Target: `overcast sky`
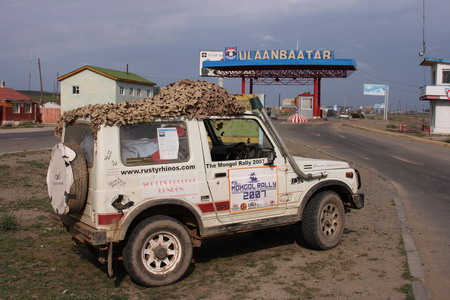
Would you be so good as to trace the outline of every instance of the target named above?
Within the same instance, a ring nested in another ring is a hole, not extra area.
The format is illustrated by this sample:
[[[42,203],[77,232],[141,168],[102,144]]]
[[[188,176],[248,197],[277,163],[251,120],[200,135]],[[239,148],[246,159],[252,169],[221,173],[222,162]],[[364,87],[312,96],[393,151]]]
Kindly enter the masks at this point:
[[[356,60],[358,70],[346,79],[322,79],[322,105],[366,105],[384,101],[383,97],[362,95],[364,82],[390,85],[390,99],[391,109],[405,108],[406,103],[409,109],[428,107],[428,102],[418,102],[419,87],[430,81],[429,68],[421,67],[418,53],[422,51],[422,0],[265,0],[189,1],[175,0],[153,1],[149,0],[107,1],[85,0],[70,1],[58,0],[0,0],[0,81],[5,81],[8,87],[20,90],[28,90],[31,69],[31,90],[40,90],[37,57],[41,60],[44,91],[54,91],[57,73],[62,76],[86,64],[125,71],[127,63],[130,71],[155,82],[161,87],[181,79],[201,79],[198,75],[200,50],[222,50],[227,46],[236,46],[240,50],[295,50],[298,44],[300,50],[333,50],[336,58]],[[428,57],[450,59],[450,0],[425,0],[425,31],[426,53]],[[312,86],[255,86],[254,93],[266,93],[270,104],[278,104],[278,98],[290,98],[306,91],[312,91]],[[225,79],[225,86],[229,93],[240,93],[240,79]]]

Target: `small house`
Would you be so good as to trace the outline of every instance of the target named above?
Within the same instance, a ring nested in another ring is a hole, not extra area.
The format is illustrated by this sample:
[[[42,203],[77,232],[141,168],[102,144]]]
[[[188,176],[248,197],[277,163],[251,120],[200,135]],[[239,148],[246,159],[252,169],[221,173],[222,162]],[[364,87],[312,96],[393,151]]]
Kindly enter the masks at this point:
[[[31,122],[35,123],[39,112],[38,103],[30,97],[23,94],[13,89],[7,88],[4,82],[0,82],[0,124],[4,125],[8,124],[15,125],[26,122]]]
[[[95,104],[118,103],[136,99],[152,98],[157,84],[133,73],[86,65],[78,69],[58,78],[61,85],[61,112],[84,106],[90,104]]]

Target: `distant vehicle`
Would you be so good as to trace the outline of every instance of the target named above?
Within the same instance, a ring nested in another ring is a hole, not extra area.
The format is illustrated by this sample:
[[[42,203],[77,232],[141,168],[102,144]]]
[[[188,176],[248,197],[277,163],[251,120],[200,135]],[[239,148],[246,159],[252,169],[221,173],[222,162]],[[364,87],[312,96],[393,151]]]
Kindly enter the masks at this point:
[[[350,118],[351,110],[348,108],[340,108],[339,110],[338,117],[341,118],[349,119]]]
[[[361,110],[357,110],[352,112],[351,113],[352,118],[356,118],[363,119],[365,118],[365,115],[363,111]]]

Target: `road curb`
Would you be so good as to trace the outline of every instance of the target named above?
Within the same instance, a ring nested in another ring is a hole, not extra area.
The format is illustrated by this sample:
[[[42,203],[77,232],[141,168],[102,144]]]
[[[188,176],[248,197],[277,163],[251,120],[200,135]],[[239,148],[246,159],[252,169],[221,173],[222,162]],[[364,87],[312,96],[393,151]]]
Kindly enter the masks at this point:
[[[444,147],[449,147],[450,149],[450,143],[448,143],[432,140],[422,138],[403,134],[385,131],[383,130],[376,129],[345,123],[343,123],[342,126],[346,126],[354,128],[368,131],[387,135],[395,137],[399,137],[405,139],[424,143],[431,144]]]
[[[421,260],[414,241],[413,237],[409,228],[407,222],[406,214],[404,210],[402,201],[398,195],[397,191],[395,187],[391,182],[387,180],[382,176],[378,175],[385,180],[389,187],[392,196],[394,200],[397,216],[400,223],[402,232],[402,236],[407,257],[407,259],[410,275],[414,278],[411,282],[415,299],[420,300],[424,300],[431,299],[424,283],[425,277],[423,268]]]

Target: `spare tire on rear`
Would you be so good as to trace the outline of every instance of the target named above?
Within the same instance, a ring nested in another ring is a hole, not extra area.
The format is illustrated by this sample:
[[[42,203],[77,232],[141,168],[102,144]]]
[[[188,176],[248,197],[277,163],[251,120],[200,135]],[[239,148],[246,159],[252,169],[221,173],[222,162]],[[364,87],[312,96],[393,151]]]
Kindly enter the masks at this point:
[[[86,202],[88,185],[88,173],[86,161],[83,150],[78,144],[71,143],[59,144],[55,145],[52,151],[52,155],[47,175],[47,183],[49,195],[52,201],[52,205],[56,213],[60,215],[69,214],[77,214],[81,213]]]

